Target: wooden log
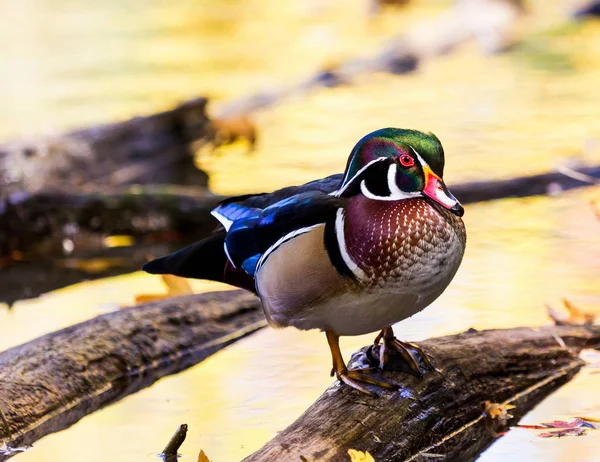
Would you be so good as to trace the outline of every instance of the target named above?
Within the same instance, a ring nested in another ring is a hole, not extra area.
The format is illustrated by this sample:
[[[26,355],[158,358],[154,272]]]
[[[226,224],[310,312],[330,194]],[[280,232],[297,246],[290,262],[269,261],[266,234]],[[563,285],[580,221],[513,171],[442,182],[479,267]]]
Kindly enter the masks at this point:
[[[573,377],[584,362],[576,356],[582,348],[600,345],[600,325],[588,329],[583,327],[566,327],[520,328],[477,332],[473,330],[457,335],[427,340],[418,344],[432,356],[441,373],[431,371],[421,380],[402,372],[404,364],[395,357],[398,371],[384,372],[385,377],[401,385],[399,392],[385,391],[378,397],[370,397],[346,386],[333,385],[296,421],[258,451],[244,460],[248,462],[269,460],[286,461],[327,461],[348,460],[347,450],[352,449],[367,451],[378,461],[423,461],[433,454],[445,454],[445,460],[471,461],[494,440],[494,435],[482,414],[482,403],[487,400],[500,403],[511,402],[517,406],[511,412],[518,419],[550,392]],[[355,366],[377,363],[377,348],[365,347],[352,359]]]
[[[0,353],[0,446],[7,444],[12,447],[30,444],[46,434],[66,428],[88,413],[149,385],[162,376],[177,372],[198,362],[221,348],[266,325],[258,299],[252,295],[237,290],[182,297],[127,309],[104,315],[50,334],[4,352]]]
[[[144,117],[136,117],[127,121],[96,126],[58,135],[28,140],[13,141],[0,145],[0,198],[25,191],[29,193],[57,189],[68,185],[71,189],[90,192],[104,190],[109,187],[131,184],[181,184],[201,186],[207,186],[207,175],[194,167],[191,142],[211,138],[211,132],[205,110],[207,99],[198,98],[173,109]]]
[[[117,193],[88,193],[76,194],[60,191],[23,194],[0,207],[0,302],[11,304],[20,299],[36,297],[43,293],[88,279],[111,276],[139,270],[148,257],[168,253],[210,234],[218,223],[209,213],[221,198],[202,188],[136,186]],[[111,248],[106,236],[129,235],[131,246]]]
[[[54,290],[81,282],[105,278],[138,271],[148,261],[148,257],[163,255],[176,251],[186,244],[177,242],[171,242],[104,249],[74,257],[67,256],[37,260],[19,261],[11,262],[0,270],[0,303],[7,303],[10,309],[16,301],[34,298]]]
[[[523,197],[536,195],[557,194],[563,191],[600,183],[600,166],[591,166],[573,170],[565,168],[560,168],[561,171],[549,172],[503,180],[469,182],[451,186],[452,193],[463,203],[472,203],[512,197]]]
[[[76,252],[102,249],[101,240],[107,236],[116,235],[126,235],[143,240],[147,237],[162,236],[158,241],[173,241],[204,237],[214,229],[218,223],[209,213],[223,197],[212,194],[205,188],[185,188],[173,186],[136,186],[111,192],[81,193],[59,190],[19,194],[0,204],[0,258],[9,256],[15,252],[33,257],[40,256],[54,257],[58,255],[70,255]],[[65,250],[65,239],[72,241]]]

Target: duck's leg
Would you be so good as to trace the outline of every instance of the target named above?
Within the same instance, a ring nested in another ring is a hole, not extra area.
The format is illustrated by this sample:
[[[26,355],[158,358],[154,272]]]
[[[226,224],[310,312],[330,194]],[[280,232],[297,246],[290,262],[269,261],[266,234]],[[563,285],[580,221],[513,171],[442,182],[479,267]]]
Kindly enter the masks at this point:
[[[339,336],[331,331],[327,330],[326,334],[329,346],[331,351],[333,363],[333,367],[331,375],[335,374],[338,379],[351,387],[369,395],[376,396],[376,394],[363,387],[360,383],[372,384],[383,388],[394,389],[398,389],[397,385],[380,380],[368,373],[373,371],[370,369],[348,370],[345,364],[339,345]]]
[[[394,350],[400,353],[411,369],[418,377],[424,376],[419,366],[420,360],[431,370],[435,370],[427,354],[418,346],[408,342],[399,341],[394,335],[392,326],[385,328],[379,333],[374,342],[377,345],[383,340],[380,347],[380,368],[384,371],[390,350]]]

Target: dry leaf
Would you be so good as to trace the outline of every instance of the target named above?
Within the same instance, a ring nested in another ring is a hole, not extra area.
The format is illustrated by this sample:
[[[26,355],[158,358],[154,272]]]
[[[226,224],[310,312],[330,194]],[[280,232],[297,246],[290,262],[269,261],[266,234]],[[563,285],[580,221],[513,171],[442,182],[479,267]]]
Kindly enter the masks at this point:
[[[199,453],[197,462],[210,462],[209,458],[206,455],[203,450],[200,450],[200,453]]]
[[[553,320],[556,325],[569,325],[573,326],[586,325],[592,325],[596,317],[596,314],[588,312],[582,310],[567,299],[562,299],[563,302],[569,314],[567,315],[556,310],[552,306],[546,305],[548,315]]]
[[[489,417],[502,423],[506,423],[508,419],[514,417],[507,411],[513,409],[517,406],[510,404],[503,405],[498,403],[493,403],[489,401],[484,401],[484,413]]]
[[[539,434],[540,437],[545,438],[549,438],[556,437],[558,438],[566,436],[581,436],[587,433],[585,428],[568,428],[563,430],[553,431],[547,432]]]
[[[349,449],[348,452],[351,462],[375,462],[375,459],[371,456],[369,452],[364,452],[357,450],[353,449]]]
[[[580,436],[585,434],[590,429],[595,429],[596,427],[592,424],[581,418],[576,418],[571,421],[563,421],[559,420],[547,422],[535,425],[517,425],[518,427],[523,428],[537,430],[544,430],[553,429],[553,430],[541,433],[537,436],[544,438],[551,438],[555,437],[558,438],[566,436]]]

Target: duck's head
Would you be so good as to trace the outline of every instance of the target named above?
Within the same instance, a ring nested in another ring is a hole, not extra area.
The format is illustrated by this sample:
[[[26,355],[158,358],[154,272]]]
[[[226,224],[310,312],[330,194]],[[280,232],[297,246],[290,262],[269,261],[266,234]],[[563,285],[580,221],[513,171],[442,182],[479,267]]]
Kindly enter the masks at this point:
[[[464,210],[458,201],[450,192],[443,181],[444,153],[441,143],[434,134],[412,130],[393,128],[384,128],[368,134],[359,141],[350,153],[342,183],[336,195],[345,196],[361,194],[371,199],[388,201],[419,197],[429,198],[459,216],[463,216]]]

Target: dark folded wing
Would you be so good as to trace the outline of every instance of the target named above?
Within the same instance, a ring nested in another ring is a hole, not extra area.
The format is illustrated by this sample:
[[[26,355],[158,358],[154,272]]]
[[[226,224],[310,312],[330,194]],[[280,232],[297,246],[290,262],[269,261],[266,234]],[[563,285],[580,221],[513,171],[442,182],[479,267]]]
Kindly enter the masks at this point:
[[[254,276],[260,261],[276,248],[288,239],[307,231],[313,227],[325,223],[334,218],[338,209],[345,207],[345,199],[331,196],[319,190],[313,190],[288,197],[263,209],[255,207],[248,208],[248,215],[232,222],[225,239],[225,248],[231,262],[237,267],[243,268],[249,275]]]
[[[270,193],[251,194],[232,197],[222,201],[220,205],[225,205],[233,203],[237,203],[248,208],[256,208],[263,209],[280,201],[289,197],[308,192],[317,191],[325,194],[329,194],[337,190],[340,185],[343,178],[343,174],[335,174],[328,177],[297,186],[291,186],[280,189]]]

